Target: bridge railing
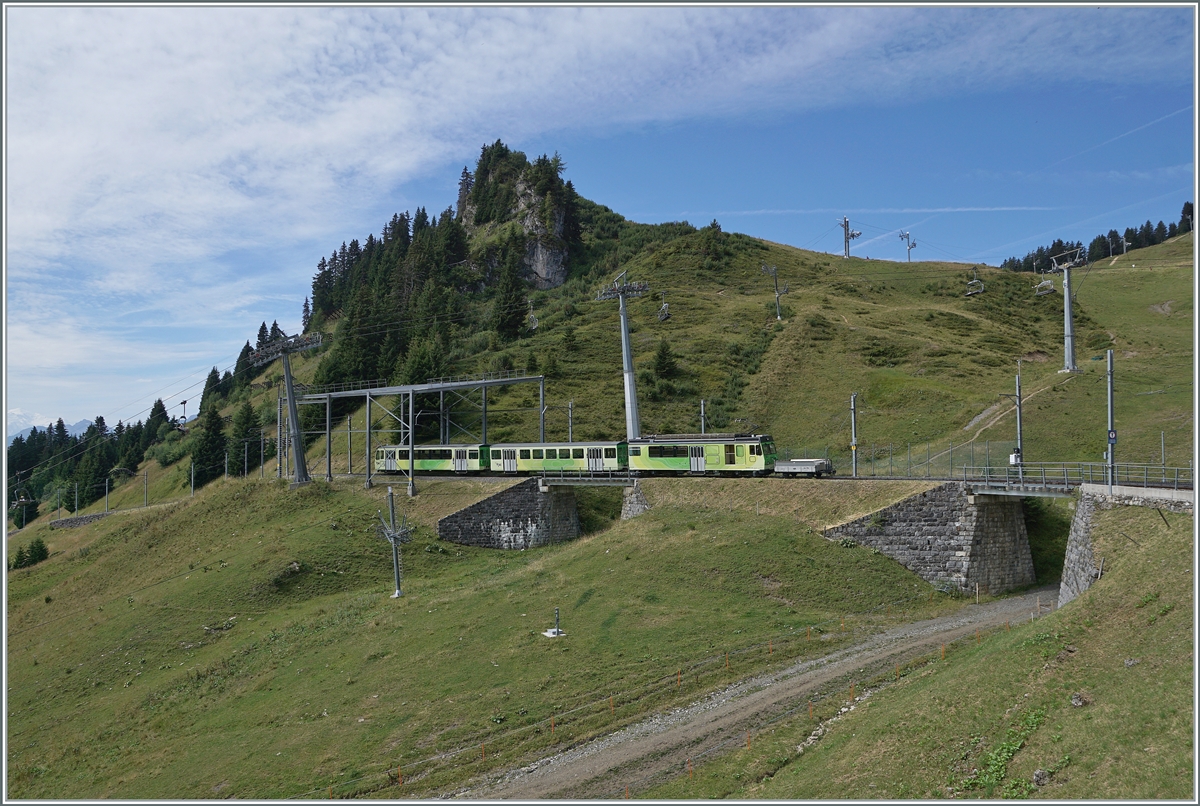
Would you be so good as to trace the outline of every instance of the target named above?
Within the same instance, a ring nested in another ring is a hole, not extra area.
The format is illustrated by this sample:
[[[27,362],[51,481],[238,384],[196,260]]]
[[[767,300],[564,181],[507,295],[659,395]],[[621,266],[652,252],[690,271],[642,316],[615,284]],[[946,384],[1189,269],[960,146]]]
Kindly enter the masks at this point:
[[[631,486],[636,480],[628,471],[606,470],[550,470],[541,472],[538,477],[543,484],[579,484],[616,485]]]
[[[1193,489],[1194,479],[1193,469],[1141,464],[1117,464],[1111,473],[1106,463],[1026,463],[1017,466],[999,467],[964,467],[961,472],[964,482],[996,487],[1024,487],[1059,488],[1076,487],[1084,483],[1122,486]]]

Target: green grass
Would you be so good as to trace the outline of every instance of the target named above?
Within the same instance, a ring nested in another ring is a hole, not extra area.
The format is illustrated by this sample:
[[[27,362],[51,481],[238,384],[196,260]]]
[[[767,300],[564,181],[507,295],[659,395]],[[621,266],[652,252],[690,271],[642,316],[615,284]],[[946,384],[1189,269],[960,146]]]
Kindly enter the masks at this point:
[[[790,517],[752,513],[758,501],[753,481],[688,492],[684,481],[647,484],[655,510],[572,543],[524,552],[500,552],[443,544],[433,538],[435,518],[480,497],[485,482],[428,482],[407,510],[418,531],[404,551],[404,598],[391,600],[390,550],[374,533],[375,510],[384,507],[384,490],[316,483],[293,493],[277,482],[219,482],[174,507],[115,516],[79,530],[41,531],[55,554],[44,564],[9,575],[9,796],[25,798],[284,797],[318,789],[389,794],[387,772],[403,764],[407,793],[443,794],[478,772],[528,760],[552,746],[568,746],[756,671],[829,649],[865,632],[961,606],[946,596],[928,600],[929,586],[883,556],[822,540],[820,525],[905,495],[912,485],[876,483],[866,504],[819,482],[787,482],[821,488],[811,511],[794,504]],[[561,609],[564,640],[544,639],[556,606]],[[669,503],[702,495],[710,508]]]
[[[806,713],[761,726],[750,748],[732,752],[641,794],[650,798],[889,799],[964,797],[1035,797],[1045,799],[1189,799],[1194,793],[1194,770],[1192,517],[1168,514],[1169,529],[1153,509],[1121,508],[1098,513],[1093,536],[1097,556],[1105,558],[1103,577],[1082,597],[1049,615],[951,647],[944,662],[935,656],[908,666],[899,683],[891,683],[892,673],[858,681],[860,689],[887,684],[830,727],[828,733],[801,755],[796,750],[814,728]],[[846,699],[844,695],[820,701],[814,717],[827,720]],[[1041,789],[1031,784],[1035,768],[1054,772]],[[1087,704],[1075,708],[1070,700],[1078,692]]]

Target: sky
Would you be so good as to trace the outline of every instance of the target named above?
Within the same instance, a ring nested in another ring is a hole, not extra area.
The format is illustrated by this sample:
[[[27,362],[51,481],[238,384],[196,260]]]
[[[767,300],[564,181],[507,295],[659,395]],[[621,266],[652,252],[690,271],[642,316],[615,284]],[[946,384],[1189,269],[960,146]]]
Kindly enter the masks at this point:
[[[394,213],[453,206],[462,167],[473,168],[482,145],[499,139],[530,156],[559,152],[579,193],[635,221],[707,224],[807,249],[841,253],[843,215],[863,235],[852,243],[853,255],[905,261],[904,231],[917,242],[911,258],[996,264],[1059,238],[1086,242],[1109,229],[1176,220],[1196,189],[1196,13],[1193,6],[861,7],[775,6],[611,7],[86,7],[9,5],[4,8],[4,357],[6,429],[64,420],[140,421],[160,396],[171,414],[194,413],[207,371],[228,368],[263,320],[296,333],[317,262],[345,241],[378,233]]]

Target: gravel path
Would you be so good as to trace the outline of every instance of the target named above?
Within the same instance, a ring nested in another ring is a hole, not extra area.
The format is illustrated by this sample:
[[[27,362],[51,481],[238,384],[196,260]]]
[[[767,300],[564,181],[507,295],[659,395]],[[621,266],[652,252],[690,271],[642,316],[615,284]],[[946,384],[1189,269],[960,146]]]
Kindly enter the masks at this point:
[[[740,747],[747,731],[753,732],[770,719],[802,706],[820,687],[856,672],[872,673],[928,652],[940,645],[985,629],[1030,619],[1039,605],[1044,615],[1056,605],[1057,586],[1050,586],[980,605],[968,604],[955,614],[899,627],[870,637],[857,644],[814,659],[799,661],[785,669],[741,681],[711,694],[687,706],[653,715],[624,729],[519,768],[490,776],[487,780],[456,793],[455,797],[478,799],[562,799],[623,797],[627,785],[632,794],[666,775],[684,770],[689,757],[694,763],[727,747]]]

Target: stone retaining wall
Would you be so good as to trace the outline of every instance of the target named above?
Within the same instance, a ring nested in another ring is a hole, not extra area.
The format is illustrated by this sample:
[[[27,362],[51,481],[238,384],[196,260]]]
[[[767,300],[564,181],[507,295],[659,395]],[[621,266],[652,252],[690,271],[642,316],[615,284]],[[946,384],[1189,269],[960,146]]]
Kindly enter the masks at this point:
[[[828,530],[827,537],[840,538],[848,537],[860,544],[876,548],[930,583],[971,591],[977,583],[982,592],[997,593],[1034,582],[1034,573],[1021,499],[1003,496],[969,495],[963,483],[951,482],[910,497],[870,515]]]
[[[1194,507],[1192,491],[1158,490],[1152,488],[1114,487],[1112,497],[1107,494],[1107,485],[1084,484],[1081,488],[1071,525],[1058,598],[1058,608],[1070,602],[1089,588],[1099,575],[1094,556],[1091,538],[1092,519],[1096,510],[1107,510],[1117,506],[1141,506],[1181,513],[1191,513]]]
[[[108,516],[111,513],[99,513],[88,515],[49,521],[50,528],[77,528],[94,522]]]
[[[624,488],[622,505],[621,520],[627,520],[649,511],[651,507],[639,485],[635,482],[633,486]]]
[[[523,549],[575,539],[579,536],[579,522],[575,496],[572,487],[550,486],[547,492],[540,492],[538,478],[530,478],[479,502],[440,519],[437,526],[438,538],[459,544],[502,549]]]

